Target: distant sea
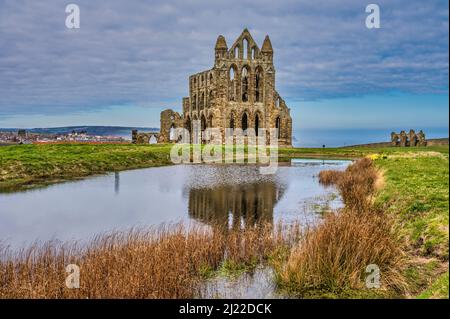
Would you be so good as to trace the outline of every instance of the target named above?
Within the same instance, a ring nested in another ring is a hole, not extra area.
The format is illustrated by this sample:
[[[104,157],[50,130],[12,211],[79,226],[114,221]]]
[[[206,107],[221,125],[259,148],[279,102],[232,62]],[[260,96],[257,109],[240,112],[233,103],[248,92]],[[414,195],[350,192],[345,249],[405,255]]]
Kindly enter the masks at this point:
[[[400,132],[399,128],[391,129],[306,129],[294,130],[293,135],[293,146],[300,147],[321,147],[324,145],[327,147],[334,147],[381,142],[386,142],[390,141],[390,133],[393,131]],[[128,127],[106,126],[71,126],[67,127],[39,128],[25,129],[29,132],[40,133],[60,134],[69,133],[73,131],[86,131],[90,134],[95,135],[107,135],[120,136],[127,139],[131,139],[131,130],[136,129],[143,131],[159,131],[159,128],[143,127]],[[442,138],[449,137],[449,132],[448,128],[422,128],[427,138]],[[17,132],[18,128],[0,128],[0,131],[12,131]],[[421,128],[413,128],[417,131]],[[407,127],[406,131],[410,131]]]
[[[393,131],[398,132],[402,129],[396,128],[391,129],[305,129],[295,130],[293,133],[294,138],[293,142],[293,146],[298,147],[321,147],[324,145],[327,147],[333,147],[382,142],[390,142],[390,133]],[[413,128],[417,132],[422,129],[428,139],[435,138],[445,138],[449,137],[449,132],[448,128],[419,128],[420,129]],[[405,129],[405,131],[409,132],[409,128]]]

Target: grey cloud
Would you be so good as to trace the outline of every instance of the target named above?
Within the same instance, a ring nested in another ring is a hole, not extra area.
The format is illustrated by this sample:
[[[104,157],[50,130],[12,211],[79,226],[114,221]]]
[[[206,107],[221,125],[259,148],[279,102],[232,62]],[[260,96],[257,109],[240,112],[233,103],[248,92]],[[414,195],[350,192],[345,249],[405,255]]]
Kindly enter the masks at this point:
[[[73,0],[81,7],[81,29],[73,32],[64,27],[66,1],[26,1],[0,0],[0,116],[4,117],[12,114],[69,113],[122,104],[135,104],[150,107],[180,107],[182,97],[187,94],[187,79],[190,74],[211,67],[213,63],[213,48],[217,34],[224,34],[229,46],[246,26],[260,44],[268,33],[274,46],[277,72],[277,83],[280,93],[290,100],[307,100],[381,93],[388,91],[398,91],[416,93],[448,93],[448,1],[377,1],[381,8],[382,28],[378,30],[369,30],[364,26],[366,1],[351,0],[337,1],[214,1],[101,1]]]

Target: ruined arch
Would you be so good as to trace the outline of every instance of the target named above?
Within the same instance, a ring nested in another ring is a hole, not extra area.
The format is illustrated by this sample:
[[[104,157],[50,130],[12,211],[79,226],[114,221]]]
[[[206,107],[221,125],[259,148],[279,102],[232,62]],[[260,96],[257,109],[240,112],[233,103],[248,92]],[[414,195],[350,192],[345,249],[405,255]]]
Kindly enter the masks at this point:
[[[258,52],[256,46],[254,46],[253,48],[252,46],[251,53],[251,59],[253,60],[257,59]]]
[[[192,125],[191,120],[188,114],[185,121],[184,129],[185,128],[189,133],[190,135],[192,131]]]
[[[276,120],[275,121],[275,127],[277,132],[278,138],[280,138],[281,126],[281,121],[280,116],[277,116]]]
[[[242,42],[243,42],[243,59],[248,59],[249,57],[249,40],[246,38],[244,38]]]
[[[249,91],[250,77],[250,68],[246,65],[242,68],[241,75],[241,91],[242,93],[241,98],[242,102],[248,102],[249,100],[249,95],[250,89]]]
[[[190,139],[191,143],[196,143],[198,142],[197,138],[201,136],[199,131],[198,118],[197,114],[193,114],[192,117],[191,122]]]
[[[261,66],[258,66],[255,71],[255,102],[262,102],[263,100],[263,74],[264,76],[263,70]]]
[[[160,133],[157,141],[164,143],[168,143],[172,142],[175,138],[175,133],[176,135],[175,129],[183,126],[183,120],[180,114],[170,109],[168,109],[161,112],[160,121]]]
[[[197,98],[195,93],[192,98],[192,107],[193,111],[197,111]]]
[[[237,91],[237,69],[236,65],[232,64],[229,69],[228,75],[228,79],[229,85],[228,84],[229,98],[228,96],[229,101],[236,101]]]
[[[169,130],[169,139],[170,141],[174,141],[175,139],[175,125],[176,124],[172,123]]]
[[[241,120],[241,127],[244,132],[248,127],[248,124],[249,120],[247,112],[243,112]]]
[[[200,95],[199,105],[199,109],[201,112],[204,108],[205,100],[205,95],[203,91]]]
[[[214,94],[213,90],[211,90],[209,91],[208,100],[208,107],[211,107],[212,105],[213,100],[214,98]]]
[[[259,112],[257,112],[255,113],[254,126],[256,136],[258,136],[258,132],[261,127],[262,122],[263,124],[263,119],[261,113]]]
[[[211,113],[208,117],[207,127],[212,128],[213,126],[213,114]]]
[[[202,114],[201,117],[201,130],[204,131],[207,127],[207,123],[206,118],[204,114]]]
[[[233,110],[232,112],[230,112],[228,125],[230,126],[228,127],[234,129],[235,127],[235,122],[236,118],[235,113]]]
[[[156,134],[152,134],[149,139],[149,144],[157,144],[158,142],[157,136]]]

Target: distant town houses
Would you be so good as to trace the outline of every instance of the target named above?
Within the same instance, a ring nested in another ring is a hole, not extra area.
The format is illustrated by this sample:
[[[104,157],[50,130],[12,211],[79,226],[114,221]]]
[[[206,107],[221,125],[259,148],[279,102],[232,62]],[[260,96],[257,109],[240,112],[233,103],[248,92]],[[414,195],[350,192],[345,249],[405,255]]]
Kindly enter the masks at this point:
[[[122,143],[128,141],[122,137],[116,136],[110,136],[90,135],[85,131],[73,131],[69,133],[65,134],[56,134],[34,133],[30,133],[25,130],[21,129],[15,132],[0,132],[0,144],[20,144],[43,143],[79,142],[94,143]]]

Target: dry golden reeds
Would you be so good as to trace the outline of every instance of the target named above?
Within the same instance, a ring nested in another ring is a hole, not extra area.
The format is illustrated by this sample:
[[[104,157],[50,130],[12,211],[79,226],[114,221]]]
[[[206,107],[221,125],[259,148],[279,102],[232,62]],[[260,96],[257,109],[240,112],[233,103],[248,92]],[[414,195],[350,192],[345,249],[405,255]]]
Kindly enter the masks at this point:
[[[60,245],[54,242],[49,242],[43,245],[34,245],[17,253],[4,248],[0,255],[0,298],[191,298],[200,296],[200,287],[199,282],[205,269],[215,270],[226,260],[243,264],[263,261],[277,247],[288,241],[269,226],[253,227],[242,230],[225,230],[219,227],[210,228],[197,226],[187,227],[179,224],[147,229],[134,229],[128,232],[115,232],[98,236],[87,245],[82,247],[76,243]],[[66,287],[66,267],[70,264],[76,264],[80,269],[80,289],[70,289]]]
[[[370,159],[362,159],[349,166],[345,172],[333,173],[329,171],[322,173],[320,177],[321,182],[328,185],[335,184],[342,196],[346,207],[337,212],[327,214],[322,222],[317,227],[307,230],[296,247],[291,252],[286,261],[276,266],[277,278],[280,286],[298,295],[305,295],[312,291],[339,292],[355,289],[365,289],[366,267],[373,264],[380,268],[381,288],[385,290],[396,291],[404,289],[404,281],[401,275],[403,255],[398,237],[394,231],[391,219],[383,212],[377,211],[372,205],[372,197],[375,192],[375,184],[378,173]]]

